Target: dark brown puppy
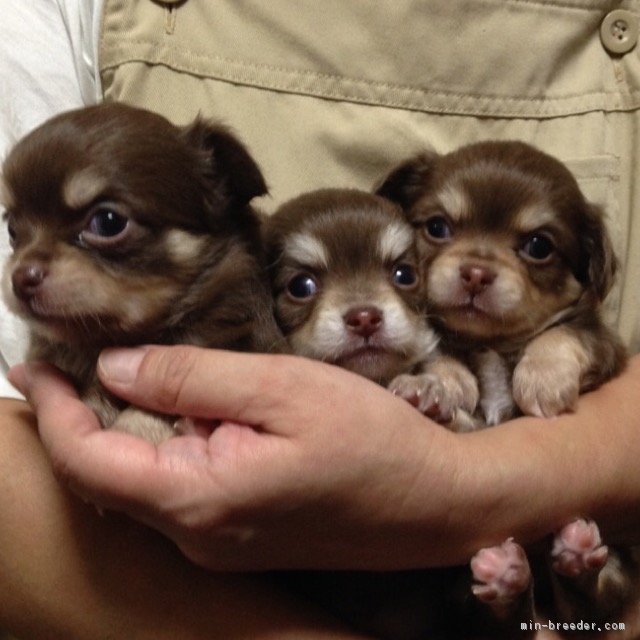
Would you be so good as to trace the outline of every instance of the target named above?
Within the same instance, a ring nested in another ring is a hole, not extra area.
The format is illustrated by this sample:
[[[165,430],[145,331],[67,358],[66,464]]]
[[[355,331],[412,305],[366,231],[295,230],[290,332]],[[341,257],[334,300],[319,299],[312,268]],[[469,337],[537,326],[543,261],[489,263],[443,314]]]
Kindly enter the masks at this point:
[[[10,308],[28,321],[32,333],[28,358],[49,361],[69,374],[88,403],[96,410],[104,426],[129,431],[156,442],[172,435],[172,419],[126,407],[105,392],[97,380],[95,366],[100,349],[115,345],[187,343],[202,346],[261,351],[275,348],[281,339],[271,313],[271,298],[260,267],[257,219],[248,202],[267,191],[261,172],[242,144],[225,128],[200,120],[178,129],[159,115],[120,104],[105,104],[59,115],[32,132],[11,151],[3,166],[3,196],[13,253],[4,271],[3,292]]]
[[[376,192],[401,205],[417,233],[418,249],[425,275],[424,294],[433,324],[439,332],[444,353],[466,364],[479,379],[479,409],[471,425],[496,424],[519,413],[550,417],[573,408],[580,393],[593,389],[617,374],[625,366],[625,351],[616,335],[603,324],[599,309],[613,282],[616,262],[600,209],[586,200],[573,176],[561,162],[524,143],[490,141],[467,146],[444,156],[427,153],[411,159],[393,170]],[[635,560],[621,561],[627,552],[615,550],[607,560],[607,548],[602,546],[596,523],[576,520],[557,534],[552,551],[557,610],[568,620],[587,615],[600,620],[619,612],[634,588]],[[519,587],[495,578],[527,563],[518,545],[503,546],[481,551],[471,564],[479,583],[474,589],[476,596],[489,602],[516,594]],[[411,394],[422,384],[420,377],[402,379],[397,392]],[[459,371],[447,377],[446,366],[439,371],[446,379],[443,389],[456,388]],[[466,419],[453,422],[462,431],[470,426]]]

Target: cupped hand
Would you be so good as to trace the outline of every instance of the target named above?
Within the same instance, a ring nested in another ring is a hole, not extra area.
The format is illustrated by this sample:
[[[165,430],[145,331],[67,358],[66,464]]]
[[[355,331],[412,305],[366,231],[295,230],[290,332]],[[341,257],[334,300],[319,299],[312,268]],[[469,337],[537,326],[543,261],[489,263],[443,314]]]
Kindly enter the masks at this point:
[[[342,369],[294,357],[234,353],[181,347],[151,347],[103,352],[98,369],[102,381],[111,391],[136,405],[162,412],[211,422],[211,428],[172,438],[156,446],[127,434],[101,429],[94,414],[79,400],[71,384],[53,367],[35,363],[12,370],[11,379],[28,397],[37,414],[41,437],[58,475],[81,496],[103,508],[121,510],[168,535],[192,561],[212,569],[329,568],[397,568],[414,566],[423,560],[425,546],[432,546],[435,555],[441,540],[450,548],[455,531],[446,530],[451,510],[450,500],[459,476],[456,438],[384,389]]]
[[[522,544],[534,541],[580,516],[596,519],[610,541],[638,541],[640,475],[637,471],[640,443],[637,434],[639,357],[633,358],[623,376],[581,399],[576,412],[550,420],[524,418],[471,434],[453,434],[419,414],[413,407],[372,382],[336,367],[289,356],[235,353],[178,346],[106,351],[99,361],[99,376],[108,389],[135,405],[169,414],[196,418],[201,428],[154,446],[127,434],[101,429],[94,414],[79,400],[73,387],[59,372],[41,363],[13,369],[11,379],[26,394],[37,414],[40,434],[58,475],[83,497],[103,508],[120,510],[168,535],[191,560],[211,569],[330,568],[402,569],[467,562],[477,549],[498,544],[511,535]]]

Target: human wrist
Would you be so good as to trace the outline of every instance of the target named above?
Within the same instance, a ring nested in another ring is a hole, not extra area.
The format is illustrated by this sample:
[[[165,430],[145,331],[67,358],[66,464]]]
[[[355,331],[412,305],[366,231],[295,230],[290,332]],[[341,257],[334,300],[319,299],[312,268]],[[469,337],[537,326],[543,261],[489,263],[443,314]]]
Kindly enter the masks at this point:
[[[640,359],[632,361],[632,370],[598,390],[581,398],[576,411],[551,419],[543,419],[524,417],[493,428],[462,436],[460,450],[462,469],[472,474],[476,485],[468,478],[461,478],[461,485],[471,488],[472,496],[467,508],[473,512],[474,503],[486,509],[468,538],[469,550],[497,543],[511,535],[524,544],[536,541],[577,517],[595,518],[606,537],[612,542],[638,543],[637,522],[639,485],[633,470],[640,455],[640,440],[636,437],[637,409],[630,393],[640,376]]]
[[[414,419],[403,425],[403,440],[406,445],[404,456],[404,464],[410,471],[398,482],[389,481],[397,489],[396,503],[402,506],[391,513],[391,524],[378,523],[376,533],[389,546],[388,565],[381,568],[405,569],[456,564],[467,560],[465,550],[469,545],[469,534],[477,517],[469,515],[477,509],[474,503],[475,484],[472,476],[465,467],[468,463],[468,452],[460,435],[452,432],[432,422],[415,412]]]

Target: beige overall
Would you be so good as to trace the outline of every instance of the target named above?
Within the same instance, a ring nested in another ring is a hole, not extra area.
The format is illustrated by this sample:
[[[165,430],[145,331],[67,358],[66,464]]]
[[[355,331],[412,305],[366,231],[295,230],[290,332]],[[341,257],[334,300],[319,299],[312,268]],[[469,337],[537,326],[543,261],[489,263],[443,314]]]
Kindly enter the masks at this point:
[[[151,0],[106,0],[99,59],[105,99],[123,101],[155,110],[182,124],[200,113],[226,122],[242,137],[262,167],[272,194],[262,205],[268,210],[297,193],[324,186],[350,186],[368,189],[398,161],[427,146],[443,153],[460,145],[486,138],[518,138],[531,142],[568,163],[590,199],[604,205],[622,268],[617,287],[608,301],[609,316],[635,351],[640,350],[640,59],[637,30],[640,17],[640,0],[465,0],[189,0],[158,2]]]

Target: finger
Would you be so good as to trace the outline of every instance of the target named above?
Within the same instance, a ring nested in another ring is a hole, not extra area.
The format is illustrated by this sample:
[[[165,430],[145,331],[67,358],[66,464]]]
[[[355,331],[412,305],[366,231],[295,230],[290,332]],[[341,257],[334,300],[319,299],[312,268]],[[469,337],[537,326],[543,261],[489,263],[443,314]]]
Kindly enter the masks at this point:
[[[39,363],[32,363],[15,370],[12,374],[36,412],[41,439],[51,458],[55,473],[82,497],[103,507],[121,510],[149,522],[149,505],[163,503],[173,492],[180,491],[181,480],[189,481],[179,473],[180,466],[169,464],[166,457],[158,455],[158,450],[148,442],[123,433],[102,429],[95,414],[80,401],[74,388],[61,373],[51,366]]]
[[[57,416],[60,423],[60,418],[75,420],[77,413],[87,419],[82,422],[82,428],[87,431],[99,430],[100,426],[95,416],[78,398],[78,394],[69,380],[57,369],[51,365],[41,362],[32,362],[14,367],[10,370],[8,376],[10,380],[26,397],[43,423],[49,423],[52,417]]]
[[[265,426],[275,409],[283,407],[295,397],[294,390],[299,385],[306,365],[302,359],[261,354],[247,354],[182,346],[106,350],[101,354],[98,364],[98,374],[104,385],[117,395],[136,405],[164,413],[207,419],[222,419],[254,426]]]

